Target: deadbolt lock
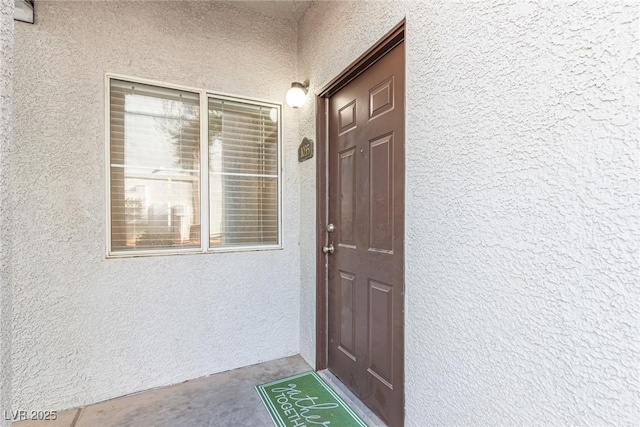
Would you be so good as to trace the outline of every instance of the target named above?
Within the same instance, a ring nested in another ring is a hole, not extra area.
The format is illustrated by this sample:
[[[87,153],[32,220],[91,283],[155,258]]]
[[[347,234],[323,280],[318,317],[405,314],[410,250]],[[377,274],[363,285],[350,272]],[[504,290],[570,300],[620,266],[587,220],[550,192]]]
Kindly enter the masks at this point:
[[[331,223],[326,226],[326,231],[329,233],[331,233],[335,231],[335,227],[333,223],[332,225]]]

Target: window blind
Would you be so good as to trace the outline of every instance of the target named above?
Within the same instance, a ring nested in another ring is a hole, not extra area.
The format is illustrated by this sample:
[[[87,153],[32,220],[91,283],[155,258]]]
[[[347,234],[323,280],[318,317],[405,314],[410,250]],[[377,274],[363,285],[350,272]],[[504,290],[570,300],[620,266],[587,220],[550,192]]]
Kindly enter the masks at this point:
[[[275,245],[279,243],[278,162],[278,113],[276,109],[258,105],[214,98],[209,98],[209,158],[210,246],[244,246]]]
[[[128,82],[112,79],[110,83],[110,193],[111,215],[111,250],[151,249],[200,246],[200,129],[199,94],[155,86]]]

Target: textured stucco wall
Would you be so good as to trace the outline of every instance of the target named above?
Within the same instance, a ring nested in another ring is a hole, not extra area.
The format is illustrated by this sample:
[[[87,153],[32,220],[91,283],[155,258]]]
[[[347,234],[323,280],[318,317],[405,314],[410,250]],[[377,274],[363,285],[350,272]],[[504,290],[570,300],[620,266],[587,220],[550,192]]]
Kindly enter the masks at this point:
[[[640,165],[638,93],[639,7],[636,3],[573,2],[530,4],[495,2],[362,3],[316,2],[299,25],[299,79],[309,78],[316,89],[324,85],[403,17],[407,18],[406,325],[406,425],[636,425],[640,415],[640,302],[639,287],[640,194],[639,185]],[[302,248],[302,307],[314,300],[314,248]],[[301,312],[301,349],[309,360],[313,357],[313,313]],[[301,230],[313,229],[314,196],[303,192]],[[300,112],[301,134],[314,134],[313,105]],[[301,171],[301,183],[311,189],[315,172],[309,168]]]
[[[14,407],[29,410],[63,409],[297,353],[299,349],[299,182],[296,152],[298,129],[296,113],[285,106],[283,139],[284,185],[284,250],[256,252],[118,259],[105,260],[104,72],[112,72],[281,102],[296,72],[296,24],[209,2],[37,2],[36,25],[16,27],[15,90],[15,113],[14,244],[15,307],[14,314]]]
[[[13,14],[14,4],[13,0],[0,0],[0,414],[0,426],[10,425],[4,414],[10,413],[11,405],[11,298],[11,270],[9,257],[11,244],[10,233],[11,212],[10,187],[11,154],[14,142],[13,135],[13,52],[14,30]]]

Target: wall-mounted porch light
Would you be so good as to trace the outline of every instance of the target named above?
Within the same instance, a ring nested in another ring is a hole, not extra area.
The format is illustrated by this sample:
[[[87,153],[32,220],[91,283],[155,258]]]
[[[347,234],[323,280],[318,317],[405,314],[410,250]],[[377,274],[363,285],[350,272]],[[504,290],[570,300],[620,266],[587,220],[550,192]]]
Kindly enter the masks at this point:
[[[15,4],[14,13],[14,20],[16,20],[33,24],[34,22],[34,0],[14,0],[14,6]]]
[[[286,96],[286,101],[289,106],[293,108],[297,108],[301,107],[305,103],[309,85],[308,81],[304,82],[306,83],[294,82],[291,84],[291,88],[287,91]]]

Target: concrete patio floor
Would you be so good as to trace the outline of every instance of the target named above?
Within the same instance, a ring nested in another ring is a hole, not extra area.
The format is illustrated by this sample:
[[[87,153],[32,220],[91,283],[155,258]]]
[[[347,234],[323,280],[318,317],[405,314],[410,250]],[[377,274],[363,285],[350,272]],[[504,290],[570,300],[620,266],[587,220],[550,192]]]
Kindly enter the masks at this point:
[[[273,426],[273,422],[254,388],[257,385],[310,370],[312,368],[299,356],[292,356],[192,380],[179,384],[146,391],[75,409],[59,412],[56,421],[24,421],[13,423],[12,427],[169,427],[181,426],[188,427],[213,426],[227,427],[256,426]],[[320,373],[371,427],[384,425],[331,374],[327,372]]]

